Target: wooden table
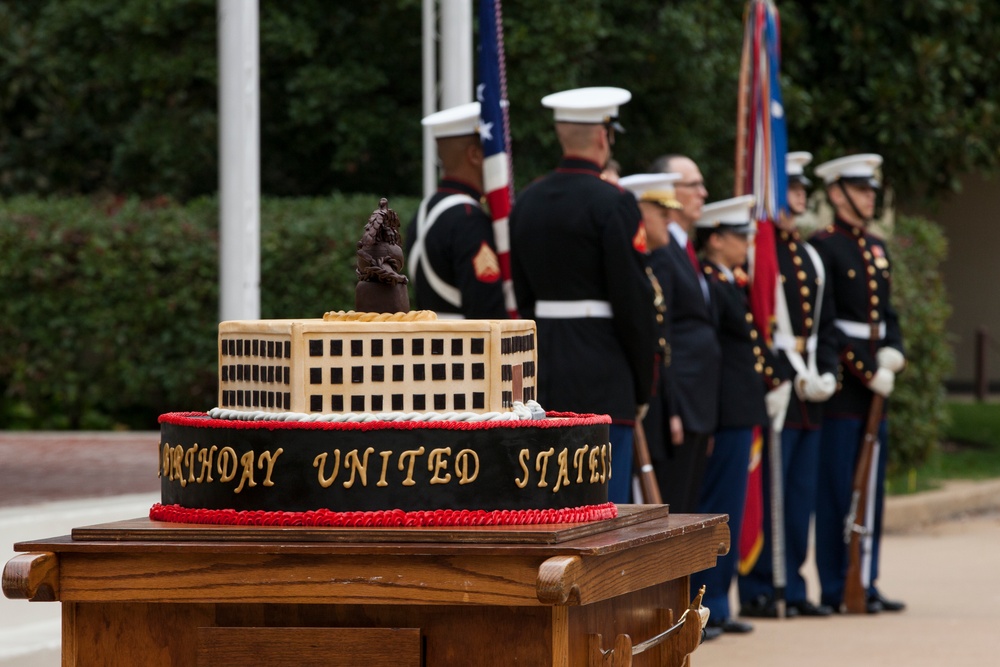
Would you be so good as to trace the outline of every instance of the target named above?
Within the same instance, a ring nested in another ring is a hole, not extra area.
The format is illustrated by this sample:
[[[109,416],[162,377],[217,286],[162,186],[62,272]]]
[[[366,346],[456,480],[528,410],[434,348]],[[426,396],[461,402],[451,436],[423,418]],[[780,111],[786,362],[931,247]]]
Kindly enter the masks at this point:
[[[730,545],[725,515],[670,515],[665,506],[625,506],[617,519],[587,524],[481,528],[337,529],[184,525],[139,519],[74,529],[72,535],[15,544],[18,553],[3,569],[3,590],[8,597],[63,602],[63,666],[318,665],[511,666],[683,665],[701,632],[695,622],[675,628],[665,642],[650,647],[641,643],[669,629],[690,605],[689,574],[711,567]]]

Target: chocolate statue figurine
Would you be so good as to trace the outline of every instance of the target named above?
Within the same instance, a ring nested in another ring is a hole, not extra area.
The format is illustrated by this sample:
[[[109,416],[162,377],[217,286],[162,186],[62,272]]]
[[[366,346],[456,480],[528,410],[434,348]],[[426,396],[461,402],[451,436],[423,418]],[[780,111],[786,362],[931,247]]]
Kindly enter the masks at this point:
[[[397,213],[388,207],[387,198],[381,198],[379,208],[372,213],[366,224],[362,238],[357,244],[357,274],[359,282],[356,287],[355,310],[361,312],[392,313],[409,311],[409,299],[407,289],[408,278],[400,272],[403,266],[403,254],[400,243],[400,223]]]

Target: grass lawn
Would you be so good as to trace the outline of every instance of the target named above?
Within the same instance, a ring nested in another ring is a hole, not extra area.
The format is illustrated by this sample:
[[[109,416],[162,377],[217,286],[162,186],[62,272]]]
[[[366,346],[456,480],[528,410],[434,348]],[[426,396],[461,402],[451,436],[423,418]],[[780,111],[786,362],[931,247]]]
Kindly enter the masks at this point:
[[[929,461],[918,468],[892,476],[887,482],[889,493],[908,493],[938,487],[943,480],[954,479],[984,479],[1000,477],[1000,404],[950,401],[947,406],[950,416],[950,423],[945,432],[945,440]]]

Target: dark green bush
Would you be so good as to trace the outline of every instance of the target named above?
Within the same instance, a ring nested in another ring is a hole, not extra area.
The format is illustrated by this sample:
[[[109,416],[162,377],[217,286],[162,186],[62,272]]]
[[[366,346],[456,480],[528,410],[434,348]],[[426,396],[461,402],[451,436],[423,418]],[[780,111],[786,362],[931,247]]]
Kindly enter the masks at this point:
[[[0,279],[4,292],[0,308],[0,428],[154,428],[158,413],[174,410],[202,410],[216,405],[216,330],[218,319],[218,203],[213,199],[198,199],[184,206],[165,201],[67,199],[47,201],[21,197],[0,205]],[[261,312],[263,318],[320,317],[324,311],[353,308],[355,244],[371,211],[377,206],[378,196],[359,195],[305,200],[266,200],[261,208]],[[416,208],[416,201],[399,197],[390,203],[406,222]]]
[[[940,269],[947,253],[947,241],[940,227],[931,221],[917,217],[900,216],[896,221],[894,234],[889,243],[893,261],[893,300],[900,317],[908,362],[907,368],[898,376],[892,400],[890,427],[890,466],[894,471],[904,470],[924,462],[938,445],[948,420],[943,383],[953,363],[947,340],[946,323],[950,313]]]

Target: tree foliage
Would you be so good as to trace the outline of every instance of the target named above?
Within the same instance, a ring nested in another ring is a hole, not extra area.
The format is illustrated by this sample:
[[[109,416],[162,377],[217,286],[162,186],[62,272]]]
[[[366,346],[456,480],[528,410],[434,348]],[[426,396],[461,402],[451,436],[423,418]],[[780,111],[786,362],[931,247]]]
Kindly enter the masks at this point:
[[[217,190],[217,25],[215,0],[0,0],[0,172],[0,193],[120,193],[185,199]],[[852,151],[877,151],[886,157],[885,174],[905,202],[957,188],[959,175],[972,170],[994,172],[1000,162],[1000,6],[992,0],[905,0],[891,4],[858,0],[780,0],[783,24],[783,80],[791,148],[813,150],[819,160]],[[637,0],[628,3],[605,0],[507,0],[503,3],[516,185],[521,186],[552,168],[559,156],[549,113],[538,103],[544,94],[579,85],[619,85],[633,91],[633,101],[621,111],[627,131],[615,151],[627,172],[642,171],[657,154],[682,151],[700,162],[713,198],[726,197],[732,189],[736,92],[744,3],[731,0]],[[278,195],[323,195],[333,191],[419,194],[421,187],[421,0],[387,0],[377,3],[260,0],[261,147],[263,192]]]

